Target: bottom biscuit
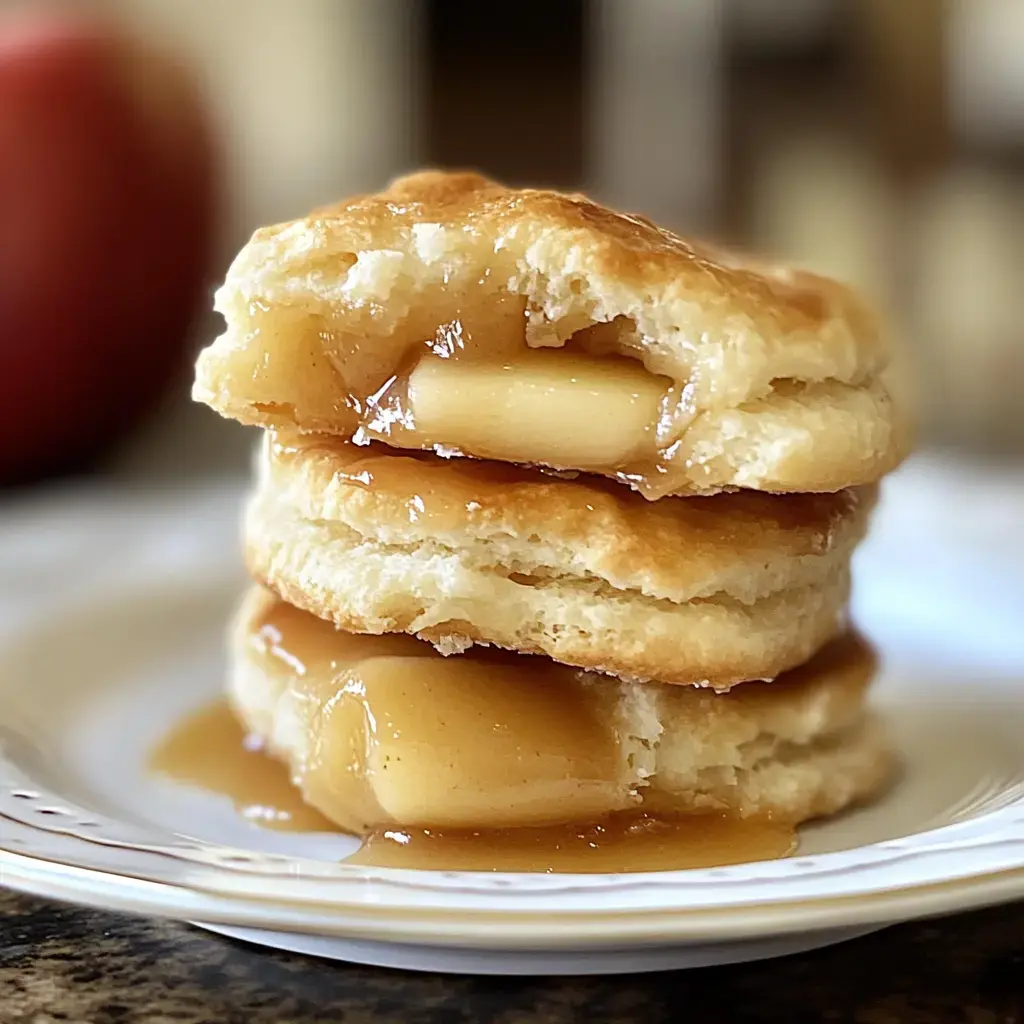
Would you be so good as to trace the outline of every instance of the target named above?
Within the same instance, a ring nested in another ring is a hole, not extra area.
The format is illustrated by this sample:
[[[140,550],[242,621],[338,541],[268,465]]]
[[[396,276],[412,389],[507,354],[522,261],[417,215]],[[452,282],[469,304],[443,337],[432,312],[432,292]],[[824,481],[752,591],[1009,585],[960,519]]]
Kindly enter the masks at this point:
[[[717,810],[742,817],[769,816],[791,823],[835,812],[878,791],[890,776],[893,763],[878,725],[865,711],[864,698],[876,666],[872,651],[853,633],[831,644],[808,663],[770,683],[746,683],[723,695],[692,687],[631,683],[567,668],[540,657],[485,651],[444,658],[426,643],[404,635],[350,635],[256,587],[246,596],[232,636],[231,700],[242,722],[288,765],[305,800],[345,830],[361,833],[388,827],[467,829],[520,827],[591,821],[628,809],[670,815]]]

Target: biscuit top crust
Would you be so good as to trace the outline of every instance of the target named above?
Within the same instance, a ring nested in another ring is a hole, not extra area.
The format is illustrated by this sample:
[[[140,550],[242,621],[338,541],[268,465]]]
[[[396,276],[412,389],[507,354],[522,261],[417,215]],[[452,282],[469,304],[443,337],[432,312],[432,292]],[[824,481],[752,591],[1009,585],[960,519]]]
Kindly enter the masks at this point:
[[[832,490],[873,481],[901,460],[906,440],[882,376],[890,357],[878,319],[852,290],[826,278],[685,240],[639,216],[617,213],[580,195],[504,187],[476,174],[427,171],[399,179],[381,193],[353,198],[295,221],[258,230],[235,260],[215,300],[229,327],[199,358],[194,396],[242,422],[351,436],[363,431],[398,447],[459,447],[443,437],[410,434],[405,384],[416,359],[481,364],[514,368],[532,350],[564,350],[557,354],[639,363],[657,384],[649,453],[559,460],[546,455],[526,461],[614,476],[652,497],[744,487],[768,490]],[[484,440],[462,454],[502,459]]]
[[[282,297],[291,291],[331,297],[358,296],[358,282],[348,282],[331,259],[323,266],[312,259],[314,253],[336,256],[381,253],[379,258],[411,249],[427,265],[473,249],[476,239],[486,239],[495,252],[524,249],[525,266],[549,269],[571,282],[576,273],[594,277],[604,287],[609,316],[643,314],[651,341],[670,334],[700,309],[723,318],[744,319],[767,339],[798,343],[804,334],[813,335],[815,347],[832,347],[849,383],[884,367],[886,360],[878,324],[870,308],[849,287],[812,273],[752,259],[686,240],[640,216],[618,213],[582,195],[535,189],[511,189],[473,173],[425,171],[397,179],[382,193],[359,196],[322,208],[306,218],[258,230],[231,269],[224,292]],[[551,257],[563,257],[563,266],[551,267]]]

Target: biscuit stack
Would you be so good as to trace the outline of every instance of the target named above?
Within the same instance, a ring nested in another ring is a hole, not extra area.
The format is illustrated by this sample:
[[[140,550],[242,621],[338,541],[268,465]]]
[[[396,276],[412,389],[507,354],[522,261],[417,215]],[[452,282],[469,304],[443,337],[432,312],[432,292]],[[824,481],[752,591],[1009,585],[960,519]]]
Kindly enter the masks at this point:
[[[891,756],[864,705],[874,658],[846,621],[851,554],[865,532],[878,479],[902,458],[906,439],[883,376],[889,356],[871,312],[836,282],[695,246],[637,217],[620,215],[578,196],[505,188],[474,175],[429,172],[288,224],[259,230],[236,259],[216,300],[228,328],[198,359],[194,396],[219,412],[266,431],[244,527],[247,564],[255,583],[233,630],[230,692],[240,718],[288,764],[305,798],[344,828],[360,832],[387,827],[486,828],[589,821],[632,808],[668,815],[710,810],[795,821],[834,812],[877,791],[890,773]]]

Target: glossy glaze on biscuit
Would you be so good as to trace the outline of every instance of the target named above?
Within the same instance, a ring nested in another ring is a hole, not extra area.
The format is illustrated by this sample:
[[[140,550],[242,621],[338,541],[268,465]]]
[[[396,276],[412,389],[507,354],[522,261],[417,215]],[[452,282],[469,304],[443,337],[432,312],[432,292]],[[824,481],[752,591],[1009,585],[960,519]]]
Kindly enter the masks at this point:
[[[903,418],[887,384],[888,344],[871,311],[847,288],[819,276],[738,257],[684,240],[637,217],[617,214],[580,196],[505,188],[476,175],[427,172],[401,179],[379,195],[359,197],[296,221],[260,230],[237,258],[216,298],[228,330],[199,357],[194,395],[219,411],[248,423],[352,436],[363,431],[400,446],[451,446],[443,434],[418,434],[407,425],[407,373],[423,358],[446,374],[443,362],[461,359],[515,368],[524,351],[567,352],[637,361],[666,385],[656,422],[638,444],[580,466],[574,445],[559,459],[556,438],[531,460],[563,469],[585,468],[620,480],[653,499],[669,493],[706,493],[737,487],[774,491],[834,491],[876,480],[901,459],[907,440]],[[474,438],[462,453],[494,458],[493,438]]]

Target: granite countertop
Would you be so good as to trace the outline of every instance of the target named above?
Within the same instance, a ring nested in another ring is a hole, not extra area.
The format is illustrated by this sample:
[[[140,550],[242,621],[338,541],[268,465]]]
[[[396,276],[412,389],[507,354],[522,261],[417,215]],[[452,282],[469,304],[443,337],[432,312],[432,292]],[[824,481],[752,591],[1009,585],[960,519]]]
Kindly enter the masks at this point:
[[[757,1022],[856,1022],[860,1024],[933,1024],[965,1021],[975,1024],[1024,1023],[1024,903],[946,919],[898,926],[864,938],[809,954],[738,966],[634,976],[582,978],[479,978],[416,974],[333,963],[260,949],[208,934],[190,926],[86,910],[0,891],[0,1024],[147,1022],[154,1024],[256,1024],[325,1021],[453,1024],[488,1021],[515,1024],[579,1021],[604,1024],[632,1021]]]

